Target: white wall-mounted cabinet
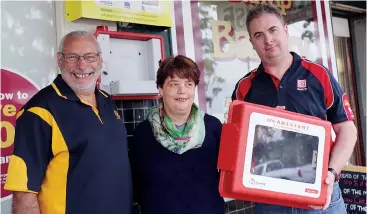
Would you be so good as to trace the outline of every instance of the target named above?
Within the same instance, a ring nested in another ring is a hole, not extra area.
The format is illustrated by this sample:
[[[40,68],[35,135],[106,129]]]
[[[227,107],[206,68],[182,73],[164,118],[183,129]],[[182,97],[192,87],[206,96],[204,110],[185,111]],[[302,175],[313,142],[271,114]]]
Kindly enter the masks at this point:
[[[103,64],[100,86],[100,88],[115,96],[128,96],[151,95],[158,95],[158,90],[155,81],[156,77],[156,73],[159,67],[159,61],[164,58],[163,39],[155,35],[149,35],[126,32],[99,32],[98,29],[96,34],[102,50]]]

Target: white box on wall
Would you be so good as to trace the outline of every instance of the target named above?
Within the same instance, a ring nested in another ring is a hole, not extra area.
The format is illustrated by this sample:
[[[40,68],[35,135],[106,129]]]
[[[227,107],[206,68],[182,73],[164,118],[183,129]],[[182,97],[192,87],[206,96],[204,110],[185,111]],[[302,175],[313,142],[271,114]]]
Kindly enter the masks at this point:
[[[118,95],[123,96],[129,96],[150,95],[157,95],[158,93],[158,89],[157,89],[154,81],[144,80],[137,80],[133,81],[116,81],[111,83],[110,85],[111,95],[118,96]]]
[[[158,37],[159,38],[151,38],[147,35],[128,32],[99,32],[97,38],[100,43],[103,54],[103,64],[100,87],[102,89],[114,96],[124,96],[155,95],[159,94],[155,84],[156,74],[159,67],[159,62],[164,56],[163,44],[163,39]]]

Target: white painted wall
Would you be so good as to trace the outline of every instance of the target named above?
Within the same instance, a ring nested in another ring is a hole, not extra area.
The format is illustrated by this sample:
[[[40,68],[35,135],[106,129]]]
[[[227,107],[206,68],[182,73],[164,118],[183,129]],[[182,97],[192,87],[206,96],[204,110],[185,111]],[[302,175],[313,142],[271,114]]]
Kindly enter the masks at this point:
[[[35,1],[31,2],[3,1],[1,3],[1,68],[7,68],[13,71],[18,72],[27,76],[35,82],[38,86],[42,88],[49,84],[54,78],[57,71],[56,56],[56,34],[54,5],[52,1]]]
[[[53,1],[1,1],[1,68],[16,72],[26,77],[36,84],[39,88],[43,88],[49,84],[55,78],[57,73],[56,54],[57,45],[56,40],[55,6]],[[11,214],[11,198],[8,197],[1,200],[1,214]]]
[[[348,21],[348,19],[336,17],[332,17],[332,23],[334,36],[341,37],[350,37],[350,31]]]

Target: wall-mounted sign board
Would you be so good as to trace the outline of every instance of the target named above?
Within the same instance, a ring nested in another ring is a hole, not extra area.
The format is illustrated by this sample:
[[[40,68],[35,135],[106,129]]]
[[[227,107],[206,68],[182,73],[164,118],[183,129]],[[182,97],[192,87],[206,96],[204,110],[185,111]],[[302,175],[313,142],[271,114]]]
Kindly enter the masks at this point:
[[[102,20],[126,22],[130,23],[170,27],[172,24],[172,1],[160,1],[158,0],[142,1],[92,1],[74,0],[76,1],[65,1],[66,16],[66,20],[70,21],[74,21],[81,18],[86,18]]]
[[[366,168],[365,166],[356,166],[348,165],[343,168],[340,179],[339,184],[341,189],[344,201],[348,214],[367,214],[366,199],[366,186],[367,188],[366,181],[367,181]]]

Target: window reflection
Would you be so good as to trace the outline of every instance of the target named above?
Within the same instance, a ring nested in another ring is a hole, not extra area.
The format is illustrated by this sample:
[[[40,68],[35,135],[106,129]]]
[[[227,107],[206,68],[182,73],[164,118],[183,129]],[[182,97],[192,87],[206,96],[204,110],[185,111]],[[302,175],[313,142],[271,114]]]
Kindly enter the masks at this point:
[[[223,122],[225,121],[225,116],[227,101],[231,96],[237,81],[260,64],[260,59],[250,43],[246,25],[246,17],[248,10],[252,5],[248,3],[240,2],[216,1],[199,1],[199,7],[200,29],[202,37],[201,41],[203,53],[206,101],[208,113],[214,115]],[[288,25],[289,33],[289,49],[296,52],[300,55],[306,57],[310,60],[318,62],[321,57],[321,52],[316,43],[316,29],[312,5],[312,1],[275,1],[282,10],[285,15],[284,17]]]

